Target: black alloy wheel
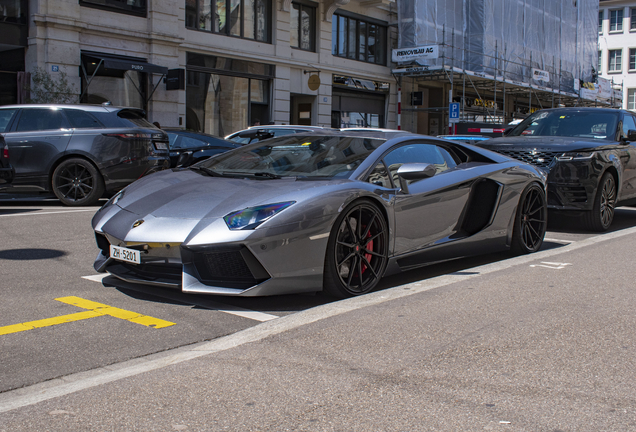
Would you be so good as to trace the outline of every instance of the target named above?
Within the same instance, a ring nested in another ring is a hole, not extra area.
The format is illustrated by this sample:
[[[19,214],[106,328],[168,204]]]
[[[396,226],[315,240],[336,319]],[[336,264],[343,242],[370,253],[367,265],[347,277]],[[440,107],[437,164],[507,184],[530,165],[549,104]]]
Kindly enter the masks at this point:
[[[102,178],[96,167],[86,160],[78,158],[73,158],[64,161],[57,167],[53,173],[52,180],[52,189],[56,196],[64,205],[71,206],[82,206],[95,204],[103,194],[104,190],[104,183]]]
[[[587,229],[598,232],[603,232],[608,230],[613,221],[617,194],[616,182],[613,175],[606,172],[601,179],[594,201],[592,210],[586,213],[584,219]]]
[[[538,251],[542,246],[547,228],[547,216],[548,212],[545,191],[539,184],[531,184],[524,191],[520,199],[517,211],[513,233],[511,248],[515,254],[525,254]]]
[[[383,215],[376,205],[366,200],[354,203],[344,210],[335,223],[329,240],[325,266],[324,288],[327,293],[338,297],[346,297],[355,296],[367,293],[373,290],[383,275],[388,259],[388,244],[389,238],[387,225]]]

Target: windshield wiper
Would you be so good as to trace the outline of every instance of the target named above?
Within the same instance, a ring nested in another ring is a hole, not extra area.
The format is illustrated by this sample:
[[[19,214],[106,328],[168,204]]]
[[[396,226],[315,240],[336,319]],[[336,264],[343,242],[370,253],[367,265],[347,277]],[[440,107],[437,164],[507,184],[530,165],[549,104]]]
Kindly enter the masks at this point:
[[[192,166],[187,168],[192,170],[199,171],[200,171],[210,176],[217,177],[223,177],[223,175],[209,168],[201,166]]]
[[[225,173],[226,175],[237,176],[246,176],[261,177],[269,179],[280,179],[283,177],[282,176],[269,172],[246,172],[230,171]]]
[[[256,172],[252,174],[257,177],[264,177],[272,179],[278,179],[283,178],[279,175],[268,172]]]

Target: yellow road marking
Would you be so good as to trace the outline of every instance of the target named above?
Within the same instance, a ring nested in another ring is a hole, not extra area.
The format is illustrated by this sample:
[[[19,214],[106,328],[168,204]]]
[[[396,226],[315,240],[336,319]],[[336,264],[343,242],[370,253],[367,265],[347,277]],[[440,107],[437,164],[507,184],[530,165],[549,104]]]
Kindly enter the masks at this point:
[[[87,311],[51,318],[0,327],[0,335],[15,333],[75,321],[106,315],[125,320],[138,324],[154,328],[163,328],[175,325],[175,323],[167,321],[99,303],[72,296],[54,299],[64,303],[73,305],[87,310]]]
[[[94,311],[86,311],[52,318],[44,319],[6,326],[0,328],[0,335],[10,334],[33,329],[56,325],[69,322],[77,321],[90,318],[102,315]]]
[[[135,323],[155,328],[162,328],[174,325],[175,323],[144,315],[134,312],[83,299],[75,296],[56,298],[55,300],[82,308],[90,310],[103,315],[107,315],[126,320]]]

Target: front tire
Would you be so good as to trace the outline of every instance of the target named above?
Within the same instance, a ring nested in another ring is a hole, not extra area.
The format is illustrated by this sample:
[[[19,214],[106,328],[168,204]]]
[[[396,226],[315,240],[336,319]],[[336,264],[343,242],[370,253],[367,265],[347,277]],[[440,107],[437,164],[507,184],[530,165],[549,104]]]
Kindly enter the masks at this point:
[[[598,232],[603,232],[608,230],[613,220],[617,194],[616,187],[616,182],[612,174],[606,172],[601,179],[595,197],[592,210],[588,211],[584,217],[585,224],[587,229]]]
[[[64,205],[71,206],[86,206],[95,204],[101,197],[104,192],[104,182],[102,177],[95,166],[85,159],[77,158],[72,158],[64,161],[54,170],[52,178],[52,190],[57,197]]]
[[[538,251],[542,246],[547,228],[547,203],[544,189],[539,184],[532,184],[525,189],[520,198],[514,225],[511,248],[514,253],[519,255],[526,254]]]
[[[384,273],[388,259],[388,248],[389,238],[387,225],[383,215],[376,205],[367,200],[355,202],[346,208],[337,219],[329,238],[326,256],[323,288],[326,293],[341,298],[366,294],[374,289]]]

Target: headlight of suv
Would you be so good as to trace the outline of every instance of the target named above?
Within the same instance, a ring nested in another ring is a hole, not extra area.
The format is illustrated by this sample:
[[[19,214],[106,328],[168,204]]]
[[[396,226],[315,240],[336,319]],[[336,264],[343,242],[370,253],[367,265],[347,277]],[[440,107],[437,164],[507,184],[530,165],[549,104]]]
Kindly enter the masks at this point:
[[[590,159],[594,156],[596,152],[593,151],[589,152],[582,151],[580,152],[568,152],[564,153],[560,156],[557,157],[557,160],[561,161],[580,160],[586,159]]]
[[[289,202],[284,202],[252,207],[230,213],[223,218],[230,230],[254,229],[262,223],[288,207],[295,203],[295,201],[291,201]]]

